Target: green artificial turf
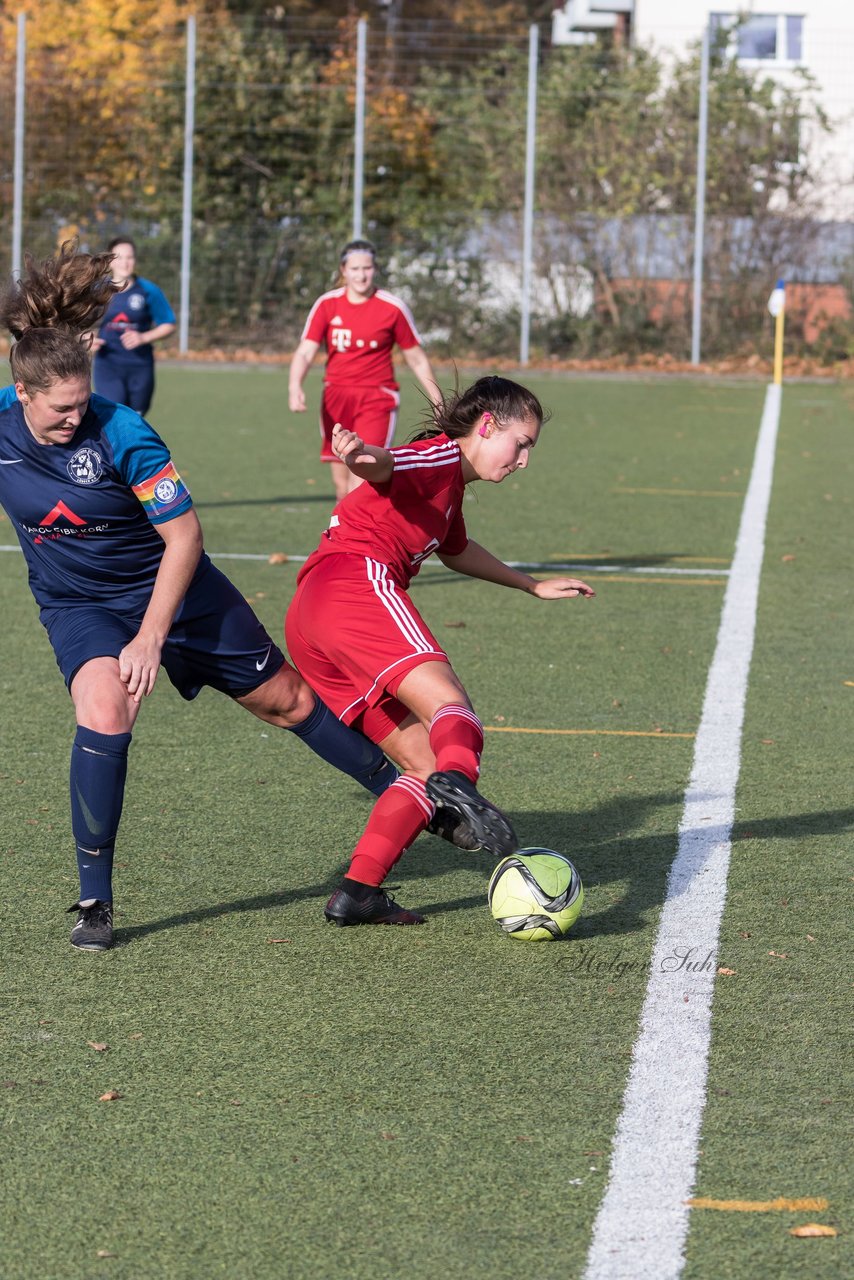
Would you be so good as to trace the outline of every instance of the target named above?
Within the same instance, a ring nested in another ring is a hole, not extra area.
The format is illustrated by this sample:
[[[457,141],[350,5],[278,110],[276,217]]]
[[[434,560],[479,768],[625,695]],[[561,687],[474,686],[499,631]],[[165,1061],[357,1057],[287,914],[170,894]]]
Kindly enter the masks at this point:
[[[547,602],[454,577],[433,561],[416,580],[412,595],[448,651],[487,729],[482,787],[509,811],[523,841],[569,852],[585,881],[585,911],[566,942],[518,944],[500,933],[484,902],[493,860],[422,836],[395,869],[400,901],[429,915],[423,929],[332,929],[321,912],[369,812],[369,797],[284,735],[207,690],[188,707],[162,677],[136,725],[116,873],[118,946],[105,956],[72,953],[64,910],[77,896],[66,796],[72,712],[15,553],[0,555],[0,760],[5,1006],[0,1082],[5,1113],[0,1165],[7,1190],[2,1275],[29,1280],[92,1274],[118,1280],[498,1277],[581,1276],[619,1112],[720,616],[729,565],[765,394],[753,383],[529,379],[553,413],[526,472],[466,499],[469,533],[505,558],[612,566],[614,573],[590,572],[596,600]],[[829,1276],[846,1274],[844,969],[851,844],[850,731],[854,673],[850,658],[851,392],[833,385],[786,387],[746,720],[731,873],[719,962],[736,973],[717,978],[709,1084],[695,1194],[725,1201],[826,1196],[826,1213],[692,1212],[686,1277]],[[161,368],[153,415],[194,495],[210,552],[260,556],[217,561],[247,596],[277,640],[299,562],[268,564],[268,554],[306,555],[331,512],[331,484],[317,457],[317,374],[309,377],[310,414],[289,415],[283,372]],[[788,1229],[810,1219],[837,1226],[837,1239],[795,1240]],[[419,393],[407,384],[397,440],[405,440],[420,411]]]

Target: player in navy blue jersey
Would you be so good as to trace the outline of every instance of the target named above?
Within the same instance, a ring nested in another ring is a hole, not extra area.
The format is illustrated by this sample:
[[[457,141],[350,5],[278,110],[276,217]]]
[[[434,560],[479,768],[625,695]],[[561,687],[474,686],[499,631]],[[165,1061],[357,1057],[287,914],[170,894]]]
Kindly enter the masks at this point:
[[[204,553],[201,529],[189,493],[162,439],[138,413],[90,392],[90,353],[80,335],[93,327],[110,293],[109,257],[78,254],[66,244],[57,257],[39,266],[28,255],[24,277],[11,283],[0,301],[0,318],[16,339],[10,355],[14,385],[0,391],[0,500],[16,532],[28,566],[30,586],[74,705],[77,727],[71,755],[71,815],[81,885],[71,943],[82,950],[103,950],[112,945],[112,859],[121,814],[131,734],[143,698],[152,691],[161,664],[183,697],[193,699],[205,684],[222,691],[267,723],[292,730],[318,754],[379,796],[396,778],[397,772],[373,743],[339,723],[285,659],[243,597]]]
[[[117,288],[109,300],[92,346],[97,355],[94,361],[94,387],[100,395],[131,408],[144,415],[148,412],[154,392],[154,359],[153,344],[171,335],[175,329],[175,315],[163,292],[156,284],[135,274],[136,250],[133,241],[126,237],[117,237],[108,244],[107,252],[112,255],[111,278]]]

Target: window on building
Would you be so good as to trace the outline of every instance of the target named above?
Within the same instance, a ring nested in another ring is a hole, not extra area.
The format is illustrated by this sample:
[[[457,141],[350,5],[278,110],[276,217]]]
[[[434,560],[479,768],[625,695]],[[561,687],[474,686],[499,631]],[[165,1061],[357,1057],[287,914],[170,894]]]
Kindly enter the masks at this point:
[[[709,15],[712,32],[720,30],[729,32],[733,51],[741,61],[750,62],[798,63],[803,58],[803,16],[787,14],[764,14],[742,15],[735,13],[714,12]]]

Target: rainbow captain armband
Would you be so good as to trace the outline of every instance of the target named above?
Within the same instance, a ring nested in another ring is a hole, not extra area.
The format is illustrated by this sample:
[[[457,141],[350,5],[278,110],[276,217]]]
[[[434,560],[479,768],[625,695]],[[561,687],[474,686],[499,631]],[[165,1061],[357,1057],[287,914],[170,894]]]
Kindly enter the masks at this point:
[[[142,505],[149,520],[154,524],[169,519],[189,509],[192,504],[190,493],[173,464],[170,460],[161,470],[145,481],[132,487],[134,493]]]

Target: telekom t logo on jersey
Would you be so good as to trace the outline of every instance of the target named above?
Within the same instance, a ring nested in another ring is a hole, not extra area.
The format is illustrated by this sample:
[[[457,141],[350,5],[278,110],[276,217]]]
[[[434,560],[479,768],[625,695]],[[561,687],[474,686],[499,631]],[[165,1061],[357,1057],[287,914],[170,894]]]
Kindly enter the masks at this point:
[[[333,328],[331,335],[331,345],[340,353],[346,351],[352,345],[352,330],[343,328]]]
[[[46,531],[62,517],[78,528],[85,527],[87,522],[75,514],[61,499],[40,521],[39,528]],[[41,534],[34,539],[35,543],[40,543],[42,539]]]

